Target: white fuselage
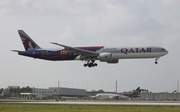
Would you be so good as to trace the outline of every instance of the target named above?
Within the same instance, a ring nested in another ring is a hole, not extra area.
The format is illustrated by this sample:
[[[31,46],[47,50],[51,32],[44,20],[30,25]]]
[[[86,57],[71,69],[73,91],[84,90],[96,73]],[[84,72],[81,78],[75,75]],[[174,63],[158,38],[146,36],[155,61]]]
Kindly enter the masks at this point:
[[[98,99],[114,99],[115,97],[119,97],[121,95],[117,94],[105,93],[100,93],[96,95],[95,98]]]
[[[167,51],[163,48],[159,47],[118,47],[120,48],[112,47],[105,47],[100,50],[96,52],[102,53],[106,52],[106,53],[108,52],[112,54],[112,58],[115,59],[128,59],[143,58],[158,58],[167,54],[169,52]]]

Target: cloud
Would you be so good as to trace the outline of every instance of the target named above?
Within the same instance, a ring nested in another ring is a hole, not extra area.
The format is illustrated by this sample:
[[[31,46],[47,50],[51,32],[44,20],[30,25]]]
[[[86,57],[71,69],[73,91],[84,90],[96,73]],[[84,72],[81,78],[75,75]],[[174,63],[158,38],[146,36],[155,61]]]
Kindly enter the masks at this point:
[[[178,0],[161,0],[161,4],[164,6],[169,7],[174,7],[172,8],[176,7],[179,7],[180,1]]]
[[[132,24],[132,22],[134,18],[132,14],[126,9],[126,7],[120,5],[112,4],[105,4],[104,8],[103,6],[101,12],[99,12],[99,15],[97,15],[89,16],[87,19],[87,25],[89,33],[90,34],[98,34],[96,33],[104,34],[102,33],[106,34],[110,32],[112,32],[120,27],[126,27],[127,24]]]
[[[3,0],[1,1],[0,2],[0,14],[4,14],[9,13],[12,11],[11,9],[7,8],[7,5],[11,2],[7,0]]]

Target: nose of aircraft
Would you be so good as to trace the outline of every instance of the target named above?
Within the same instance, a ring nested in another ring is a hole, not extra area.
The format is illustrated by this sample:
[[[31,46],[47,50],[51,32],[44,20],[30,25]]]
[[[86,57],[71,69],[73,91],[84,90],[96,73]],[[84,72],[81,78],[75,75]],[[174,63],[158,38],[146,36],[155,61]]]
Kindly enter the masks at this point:
[[[165,53],[168,54],[169,53],[165,48]]]

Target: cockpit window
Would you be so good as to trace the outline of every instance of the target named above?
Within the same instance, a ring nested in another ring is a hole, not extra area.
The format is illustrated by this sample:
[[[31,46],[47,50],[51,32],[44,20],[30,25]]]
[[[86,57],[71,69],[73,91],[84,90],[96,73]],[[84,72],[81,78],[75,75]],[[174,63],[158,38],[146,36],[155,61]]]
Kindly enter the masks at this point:
[[[160,50],[165,51],[165,49],[162,49]]]

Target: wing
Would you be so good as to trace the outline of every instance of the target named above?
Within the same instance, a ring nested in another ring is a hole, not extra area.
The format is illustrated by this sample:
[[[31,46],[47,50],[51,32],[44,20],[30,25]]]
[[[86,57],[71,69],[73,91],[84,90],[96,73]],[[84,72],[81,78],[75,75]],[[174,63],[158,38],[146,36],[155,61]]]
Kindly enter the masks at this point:
[[[74,47],[72,47],[60,44],[54,42],[50,42],[53,44],[64,47],[65,49],[70,51],[76,54],[78,54],[82,56],[83,57],[96,57],[100,54],[97,52],[95,52],[87,50],[81,49]]]

